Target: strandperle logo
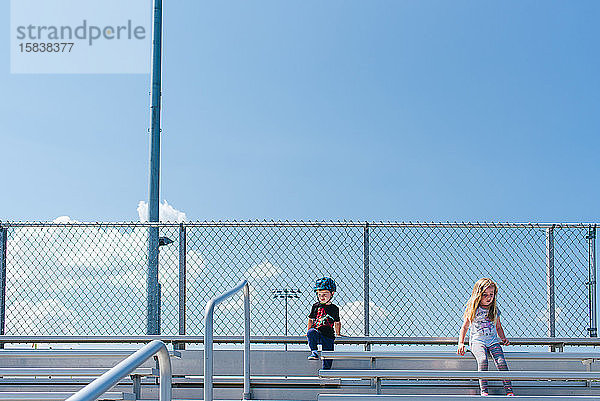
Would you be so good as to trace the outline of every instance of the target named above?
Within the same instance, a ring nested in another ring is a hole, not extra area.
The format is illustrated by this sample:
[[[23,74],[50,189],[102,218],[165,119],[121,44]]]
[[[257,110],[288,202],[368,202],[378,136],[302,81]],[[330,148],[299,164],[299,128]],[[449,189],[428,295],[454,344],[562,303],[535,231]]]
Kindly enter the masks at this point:
[[[81,25],[74,26],[66,25],[57,26],[53,25],[23,25],[16,27],[16,40],[47,41],[86,40],[89,46],[93,45],[95,41],[102,40],[112,41],[117,40],[145,40],[147,36],[146,29],[140,25],[134,25],[132,20],[127,20],[127,24],[117,25],[107,25],[101,26],[89,24],[85,18]]]
[[[153,11],[152,2],[148,0],[11,0],[10,30],[6,32],[10,37],[11,73],[24,74],[48,73],[65,74],[149,74],[150,70]]]

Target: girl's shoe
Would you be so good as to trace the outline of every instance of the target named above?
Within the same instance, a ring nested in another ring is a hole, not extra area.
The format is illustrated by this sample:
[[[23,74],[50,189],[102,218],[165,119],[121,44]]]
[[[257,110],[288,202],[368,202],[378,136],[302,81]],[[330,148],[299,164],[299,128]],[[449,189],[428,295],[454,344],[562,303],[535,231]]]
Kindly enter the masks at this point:
[[[307,359],[310,360],[318,360],[319,358],[319,356],[317,352],[316,351],[312,351],[310,355],[309,355]]]
[[[513,392],[509,392],[508,394],[507,392],[507,396],[514,396],[514,393]]]
[[[481,396],[487,396],[490,395],[486,392],[482,391],[481,394]]]

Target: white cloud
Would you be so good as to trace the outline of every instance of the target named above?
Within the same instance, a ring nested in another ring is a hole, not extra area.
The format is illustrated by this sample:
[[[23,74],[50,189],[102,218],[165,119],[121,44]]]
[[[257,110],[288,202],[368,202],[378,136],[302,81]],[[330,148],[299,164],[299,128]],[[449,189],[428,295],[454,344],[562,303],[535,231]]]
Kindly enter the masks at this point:
[[[341,306],[340,311],[340,316],[348,320],[358,318],[363,316],[364,309],[363,304],[364,306],[364,301],[354,301],[345,304]],[[369,308],[370,318],[377,317],[383,317],[388,315],[387,310],[381,307],[377,306],[372,302],[369,302]]]
[[[282,269],[275,265],[274,265],[267,261],[264,262],[252,267],[246,271],[245,276],[247,278],[261,279],[262,278],[270,278],[278,276],[282,273]]]
[[[159,221],[164,222],[183,222],[187,220],[186,214],[176,209],[172,206],[165,200],[159,206]],[[137,209],[140,222],[148,222],[148,203],[144,201],[139,201]]]
[[[193,250],[188,250],[186,254],[186,263],[188,266],[188,270],[193,269],[197,271],[205,269],[205,265],[203,256],[199,253]]]
[[[45,299],[40,301],[34,302],[27,300],[22,300],[9,305],[6,315],[11,315],[18,314],[19,319],[7,319],[7,333],[18,333],[22,335],[38,335],[43,332],[46,327],[59,327],[63,334],[70,334],[74,331],[71,322],[77,318],[76,314],[64,305],[61,301],[54,299]]]
[[[244,299],[242,295],[237,294],[217,305],[216,308],[218,310],[232,310],[243,309],[244,305]]]
[[[73,220],[68,216],[60,216],[53,220],[53,223],[63,224],[72,223],[76,223],[79,221]]]
[[[56,259],[61,265],[74,267],[79,266],[92,266],[96,269],[105,268],[115,264],[116,260],[124,261],[125,264],[131,265],[131,261],[140,259],[140,255],[145,255],[147,246],[147,230],[140,228],[136,228],[128,232],[122,232],[115,228],[106,228],[106,229],[94,227],[77,229],[77,236],[75,236],[68,242],[69,248],[73,250],[72,252],[57,252]]]
[[[351,335],[361,335],[364,323],[364,301],[353,301],[345,304],[340,307],[340,318],[342,325],[342,331]],[[385,309],[376,305],[372,302],[369,302],[369,316],[371,321],[379,319],[389,315],[389,312]]]
[[[550,321],[550,313],[549,309],[544,308],[539,311],[538,316],[538,320],[542,321],[543,322],[547,325]],[[560,307],[555,307],[555,321],[557,322],[561,320],[562,316],[562,308]]]
[[[13,229],[8,241],[7,292],[10,300],[7,306],[7,326],[12,334],[104,334],[112,332],[106,326],[113,327],[122,334],[134,334],[143,319],[131,319],[138,309],[145,312],[148,231],[145,227],[73,226],[65,227],[18,227]],[[163,305],[166,310],[176,310],[178,274],[178,246],[174,245],[162,247],[160,254],[159,278],[163,286]],[[205,274],[205,258],[199,251],[191,249],[187,250],[188,278],[190,283],[199,282],[199,277]],[[98,318],[97,324],[93,319],[80,318],[115,308],[121,308],[124,304],[132,309]],[[165,202],[161,207],[161,220],[165,210],[172,218],[185,219],[185,214],[176,210]],[[60,216],[52,222],[62,224],[77,223],[68,216]],[[97,298],[107,297],[107,304],[99,308]],[[64,305],[62,300],[73,300],[72,304]]]

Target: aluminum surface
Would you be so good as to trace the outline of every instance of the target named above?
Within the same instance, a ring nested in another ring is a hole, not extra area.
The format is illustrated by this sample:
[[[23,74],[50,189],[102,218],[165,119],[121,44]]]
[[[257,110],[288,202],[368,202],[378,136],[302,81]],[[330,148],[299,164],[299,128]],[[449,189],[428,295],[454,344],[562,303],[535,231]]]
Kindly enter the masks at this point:
[[[213,376],[214,372],[213,363],[213,318],[215,307],[241,290],[243,290],[244,302],[244,384],[243,399],[250,399],[250,315],[249,286],[247,280],[242,280],[235,287],[224,293],[210,300],[207,304],[205,310],[204,363],[204,401],[213,401]]]
[[[116,385],[119,381],[128,376],[146,361],[156,355],[158,359],[158,363],[160,371],[159,401],[171,401],[172,397],[172,378],[171,363],[169,354],[165,344],[159,341],[152,341],[103,374],[91,383],[67,399],[67,401],[93,401],[100,397],[103,393],[107,392]]]

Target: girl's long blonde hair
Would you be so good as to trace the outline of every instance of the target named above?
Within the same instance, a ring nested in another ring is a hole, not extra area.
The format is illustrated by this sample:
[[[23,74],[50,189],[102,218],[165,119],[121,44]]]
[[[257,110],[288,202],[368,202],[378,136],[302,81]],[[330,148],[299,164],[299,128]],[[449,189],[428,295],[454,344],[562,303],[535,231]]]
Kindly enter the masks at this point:
[[[471,323],[475,319],[476,311],[480,304],[483,293],[487,288],[492,287],[494,288],[494,297],[488,311],[487,318],[495,323],[497,315],[497,306],[496,299],[497,301],[498,288],[497,284],[489,278],[480,278],[475,284],[470,299],[468,300],[464,314],[464,318],[468,318]]]

